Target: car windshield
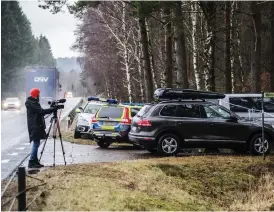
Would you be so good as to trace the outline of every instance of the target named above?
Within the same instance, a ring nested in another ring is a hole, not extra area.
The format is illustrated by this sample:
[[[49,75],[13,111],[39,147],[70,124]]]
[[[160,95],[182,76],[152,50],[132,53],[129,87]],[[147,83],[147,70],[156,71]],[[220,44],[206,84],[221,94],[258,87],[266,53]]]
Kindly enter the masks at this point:
[[[101,107],[101,105],[89,104],[85,107],[84,112],[85,113],[95,114]]]
[[[124,108],[122,107],[102,107],[99,113],[98,114],[98,118],[113,118],[113,119],[117,118],[121,118],[123,113]]]
[[[17,98],[8,98],[7,97],[6,102],[18,102],[20,100]]]
[[[141,110],[137,113],[137,117],[140,117],[147,113],[152,107],[154,105],[145,105],[145,106],[141,108]]]

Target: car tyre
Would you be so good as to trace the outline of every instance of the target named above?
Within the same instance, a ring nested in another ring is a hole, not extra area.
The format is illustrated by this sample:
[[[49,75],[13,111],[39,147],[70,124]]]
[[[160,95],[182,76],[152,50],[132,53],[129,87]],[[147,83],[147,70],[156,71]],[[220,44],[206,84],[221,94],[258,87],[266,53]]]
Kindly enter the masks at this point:
[[[110,143],[104,140],[98,140],[97,143],[100,148],[107,149],[110,145]]]
[[[180,150],[180,141],[179,137],[174,134],[164,134],[159,140],[157,148],[157,152],[162,155],[169,156],[174,156],[178,154]]]
[[[74,134],[74,138],[76,139],[81,138],[81,133],[75,129]]]
[[[256,134],[251,138],[250,143],[250,153],[253,155],[262,155],[263,153],[263,151],[262,134]],[[271,149],[271,143],[269,138],[266,134],[265,137],[264,145],[265,149],[265,154],[269,153]]]

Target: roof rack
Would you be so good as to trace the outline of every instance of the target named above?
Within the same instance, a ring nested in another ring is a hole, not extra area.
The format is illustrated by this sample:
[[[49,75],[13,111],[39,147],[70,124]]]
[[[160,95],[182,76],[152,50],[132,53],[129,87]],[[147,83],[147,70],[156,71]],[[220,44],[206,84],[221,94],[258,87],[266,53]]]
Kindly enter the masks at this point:
[[[156,89],[154,93],[154,98],[159,101],[160,100],[174,100],[193,99],[191,100],[198,99],[221,99],[225,98],[225,95],[220,93],[204,91],[200,91],[191,89],[171,88],[158,88],[160,89]]]

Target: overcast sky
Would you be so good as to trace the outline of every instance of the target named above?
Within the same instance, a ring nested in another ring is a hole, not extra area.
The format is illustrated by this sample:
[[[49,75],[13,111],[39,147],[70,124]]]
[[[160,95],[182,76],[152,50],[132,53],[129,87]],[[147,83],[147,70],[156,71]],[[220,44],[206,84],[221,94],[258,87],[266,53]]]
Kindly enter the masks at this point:
[[[50,43],[52,50],[54,58],[61,57],[68,57],[80,55],[76,52],[73,52],[70,48],[76,39],[74,33],[78,20],[74,18],[74,16],[68,13],[68,10],[64,13],[60,12],[60,13],[54,15],[47,10],[44,10],[38,7],[39,4],[38,1],[20,1],[20,4],[24,13],[25,13],[31,24],[32,29],[34,36],[40,36],[40,34],[45,35],[48,39]]]

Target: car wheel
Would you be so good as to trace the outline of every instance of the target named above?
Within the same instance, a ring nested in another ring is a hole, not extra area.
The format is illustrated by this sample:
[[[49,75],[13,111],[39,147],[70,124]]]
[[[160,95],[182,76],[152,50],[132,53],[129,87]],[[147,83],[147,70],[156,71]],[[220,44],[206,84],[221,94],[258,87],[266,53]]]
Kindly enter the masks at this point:
[[[177,135],[171,134],[164,134],[160,139],[158,143],[157,150],[158,153],[168,156],[173,156],[177,154],[180,150],[180,140]]]
[[[74,136],[75,139],[81,138],[81,133],[79,132],[75,129]]]
[[[110,143],[105,141],[106,140],[101,140],[97,141],[98,146],[99,146],[104,149],[108,148],[110,145]]]
[[[264,151],[266,154],[270,152],[271,146],[269,137],[265,135],[264,142],[263,144],[262,134],[257,134],[253,136],[250,141],[250,151],[252,155],[262,155]],[[264,144],[264,149],[263,147]]]

